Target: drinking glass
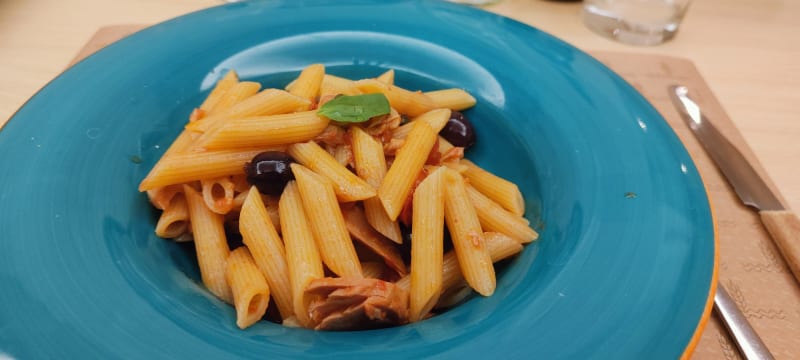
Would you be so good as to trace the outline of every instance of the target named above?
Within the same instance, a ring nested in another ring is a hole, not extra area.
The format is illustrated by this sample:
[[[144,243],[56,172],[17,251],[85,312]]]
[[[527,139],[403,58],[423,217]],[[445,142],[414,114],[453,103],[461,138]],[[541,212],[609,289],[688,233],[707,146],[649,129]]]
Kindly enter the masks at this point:
[[[680,24],[688,8],[690,0],[585,0],[583,8],[583,20],[587,27],[602,35],[624,43],[636,45],[657,45],[673,38],[678,30]]]

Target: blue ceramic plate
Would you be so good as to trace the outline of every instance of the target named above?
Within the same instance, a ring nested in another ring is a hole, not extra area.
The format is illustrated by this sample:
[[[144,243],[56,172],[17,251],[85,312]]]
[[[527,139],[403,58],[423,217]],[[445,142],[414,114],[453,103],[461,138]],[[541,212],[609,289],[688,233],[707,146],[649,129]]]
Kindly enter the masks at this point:
[[[337,358],[488,358],[676,358],[692,347],[695,331],[704,321],[715,268],[714,232],[706,192],[690,157],[661,116],[628,84],[589,56],[535,28],[472,8],[440,2],[280,1],[235,4],[198,12],[149,28],[114,44],[71,68],[34,96],[0,133],[0,358],[282,358],[286,357]],[[265,321],[244,331],[236,329],[233,309],[214,298],[199,284],[197,270],[184,248],[153,235],[156,213],[136,186],[179,131],[192,108],[200,103],[220,74],[234,67],[244,79],[260,81],[269,87],[282,86],[313,61],[326,64],[329,73],[355,78],[375,76],[389,68],[397,69],[397,84],[411,89],[465,88],[479,100],[469,112],[480,138],[467,157],[520,185],[527,200],[527,217],[541,229],[541,239],[499,270],[497,292],[490,298],[476,297],[446,314],[413,325],[373,331],[328,333],[286,328]]]

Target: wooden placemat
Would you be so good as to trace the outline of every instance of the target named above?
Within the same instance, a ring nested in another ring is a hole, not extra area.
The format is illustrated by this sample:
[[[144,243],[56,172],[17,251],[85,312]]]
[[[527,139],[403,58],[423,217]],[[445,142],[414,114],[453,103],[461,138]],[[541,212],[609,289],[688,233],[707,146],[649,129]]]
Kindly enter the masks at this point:
[[[590,53],[626,79],[652,103],[673,128],[688,150],[700,171],[711,197],[719,237],[719,279],[777,359],[792,359],[800,356],[800,288],[793,278],[779,252],[760,222],[758,215],[743,205],[676,112],[667,94],[667,86],[678,83],[689,87],[694,98],[717,127],[736,145],[774,191],[775,187],[691,61],[674,57],[597,51]],[[712,314],[694,352],[693,359],[741,359],[735,345],[716,316]],[[101,28],[77,55],[73,63],[117,40],[143,28],[143,25],[121,25]]]

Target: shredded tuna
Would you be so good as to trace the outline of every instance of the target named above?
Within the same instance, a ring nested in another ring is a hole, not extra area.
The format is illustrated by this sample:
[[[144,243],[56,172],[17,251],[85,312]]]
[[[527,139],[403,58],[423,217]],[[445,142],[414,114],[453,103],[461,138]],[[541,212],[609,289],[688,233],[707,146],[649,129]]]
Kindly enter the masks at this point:
[[[306,289],[306,296],[311,300],[308,307],[309,316],[313,327],[317,330],[362,330],[401,325],[408,322],[408,296],[407,292],[391,283],[376,279],[323,278],[312,281]]]

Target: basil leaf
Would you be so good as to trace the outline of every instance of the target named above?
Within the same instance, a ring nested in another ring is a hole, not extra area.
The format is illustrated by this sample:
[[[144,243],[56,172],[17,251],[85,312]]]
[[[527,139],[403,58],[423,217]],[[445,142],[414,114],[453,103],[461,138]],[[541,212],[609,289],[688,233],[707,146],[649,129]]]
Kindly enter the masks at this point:
[[[346,122],[357,123],[366,121],[373,117],[388,114],[390,113],[390,106],[387,98],[381,93],[369,94],[349,96],[341,95],[329,101],[320,107],[317,114],[339,122]]]

